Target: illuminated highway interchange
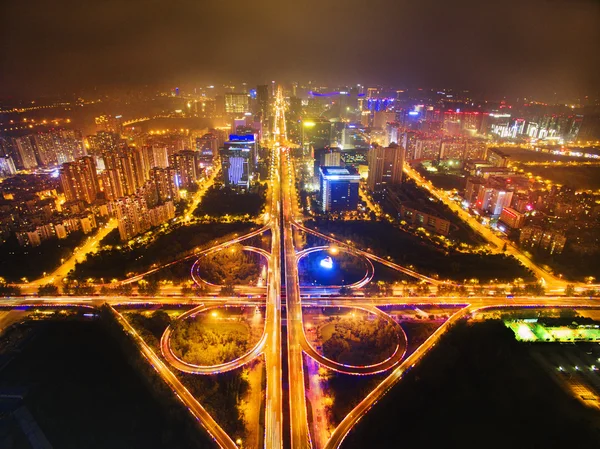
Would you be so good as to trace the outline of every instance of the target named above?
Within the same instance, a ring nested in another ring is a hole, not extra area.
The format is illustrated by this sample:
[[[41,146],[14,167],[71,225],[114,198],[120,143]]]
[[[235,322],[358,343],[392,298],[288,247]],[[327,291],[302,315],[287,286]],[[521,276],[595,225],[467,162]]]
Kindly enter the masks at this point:
[[[239,298],[216,297],[211,295],[193,300],[194,306],[177,319],[183,320],[228,305],[265,306],[266,317],[263,335],[247,353],[236,359],[216,366],[201,366],[186,362],[175,355],[170,344],[172,328],[167,328],[160,342],[161,353],[157,354],[115,307],[136,304],[190,304],[190,299],[166,298],[71,297],[65,298],[16,298],[3,301],[4,310],[47,307],[59,308],[76,306],[95,307],[108,303],[125,330],[136,338],[142,353],[221,448],[237,448],[241,443],[233,440],[175,376],[173,370],[200,375],[226,372],[244,366],[257,358],[263,357],[267,368],[264,447],[271,449],[290,447],[294,449],[317,447],[312,440],[306,402],[304,358],[305,354],[322,366],[337,372],[354,375],[386,373],[386,377],[353,409],[333,432],[324,449],[338,448],[350,430],[392,386],[398,382],[407,371],[421,360],[454,323],[478,311],[500,308],[536,307],[599,308],[596,300],[579,297],[555,296],[557,292],[564,293],[566,283],[546,272],[521,254],[517,248],[510,247],[508,251],[534,272],[537,278],[546,285],[549,296],[509,298],[477,296],[459,298],[419,297],[385,297],[367,298],[361,295],[333,296],[340,286],[313,288],[299,285],[298,264],[304,256],[317,251],[335,253],[344,251],[362,259],[368,268],[364,277],[347,288],[357,293],[374,278],[373,262],[430,285],[435,293],[435,287],[448,282],[429,277],[303,225],[297,206],[295,171],[285,128],[285,101],[280,88],[275,101],[274,137],[270,144],[271,167],[265,223],[259,229],[189,256],[197,260],[265,233],[270,233],[270,251],[245,245],[243,250],[258,253],[268,264],[267,286],[263,287],[239,287],[242,293]],[[390,305],[441,305],[460,306],[422,345],[407,357],[400,344],[390,357],[378,363],[366,366],[349,366],[327,358],[311,344],[306,335],[303,319],[303,307],[344,306],[368,312],[394,323],[381,306]],[[406,173],[460,214],[465,213],[442,194],[428,185],[411,168],[405,168]],[[327,244],[308,248],[297,248],[293,237],[299,232],[313,235]],[[193,263],[191,277],[196,284],[213,289],[219,287],[204,281],[197,263]],[[20,318],[19,311],[3,316],[3,326]],[[160,266],[123,282],[134,282],[165,267]],[[488,230],[478,229],[493,242],[497,237]],[[322,259],[323,268],[331,268],[331,258]],[[476,228],[470,217],[460,217]],[[74,259],[61,269],[68,270]],[[104,232],[113,228],[112,223]]]

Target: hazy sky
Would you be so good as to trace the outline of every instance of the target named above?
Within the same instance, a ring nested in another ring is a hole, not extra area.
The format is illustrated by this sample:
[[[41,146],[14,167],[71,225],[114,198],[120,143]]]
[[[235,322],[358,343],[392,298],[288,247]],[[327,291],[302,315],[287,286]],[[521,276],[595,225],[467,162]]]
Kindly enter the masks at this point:
[[[16,97],[41,93],[50,94],[97,86],[130,85],[159,82],[177,84],[192,80],[200,82],[243,81],[254,83],[276,79],[284,81],[314,79],[332,83],[355,83],[468,88],[490,92],[547,94],[556,91],[575,95],[600,91],[600,0],[275,0],[244,1],[236,0],[2,0],[0,4],[0,96]]]

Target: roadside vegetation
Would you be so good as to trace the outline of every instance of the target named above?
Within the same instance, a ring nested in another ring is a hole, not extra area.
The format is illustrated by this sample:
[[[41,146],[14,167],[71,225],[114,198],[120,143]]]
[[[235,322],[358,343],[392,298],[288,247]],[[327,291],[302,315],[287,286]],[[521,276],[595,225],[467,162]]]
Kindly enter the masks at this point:
[[[449,248],[427,242],[394,226],[386,221],[357,221],[335,222],[320,220],[304,224],[326,234],[333,234],[337,238],[344,241],[348,240],[361,249],[367,249],[382,257],[391,256],[391,260],[401,265],[412,267],[417,271],[428,276],[454,280],[460,282],[474,278],[483,283],[495,280],[502,281],[512,281],[518,278],[533,280],[532,274],[515,259],[503,254],[492,254],[485,252],[463,252],[453,248]],[[306,237],[310,243],[317,241],[321,244],[321,240],[310,235]]]
[[[206,191],[199,205],[193,213],[195,216],[201,218],[206,216],[213,217],[222,217],[226,216],[237,217],[242,216],[248,219],[257,217],[264,209],[266,198],[266,184],[258,184],[245,193],[219,184],[215,184]]]
[[[235,359],[246,353],[250,348],[250,334],[248,328],[244,323],[216,320],[209,316],[177,321],[171,337],[171,346],[176,356],[189,363],[201,365],[218,365]]]
[[[149,270],[154,266],[170,262],[188,254],[197,247],[204,247],[213,240],[234,233],[241,233],[250,232],[254,225],[252,223],[237,222],[231,223],[194,224],[187,226],[181,226],[161,235],[149,243],[141,242],[130,245],[119,246],[103,249],[93,254],[88,254],[84,261],[76,264],[74,271],[68,277],[79,280],[96,279],[104,278],[105,282],[109,282],[113,278],[120,279]]]
[[[396,329],[388,322],[378,317],[374,319],[364,319],[367,317],[360,314],[356,316],[347,317],[345,316],[332,318],[331,322],[321,329],[322,346],[324,355],[334,361],[348,365],[370,365],[382,361],[391,356],[399,341]]]
[[[199,271],[202,278],[207,281],[215,284],[227,286],[240,285],[250,285],[255,284],[258,279],[260,269],[260,265],[256,261],[260,256],[256,254],[248,253],[244,251],[241,244],[234,244],[223,250],[202,258],[199,264]]]

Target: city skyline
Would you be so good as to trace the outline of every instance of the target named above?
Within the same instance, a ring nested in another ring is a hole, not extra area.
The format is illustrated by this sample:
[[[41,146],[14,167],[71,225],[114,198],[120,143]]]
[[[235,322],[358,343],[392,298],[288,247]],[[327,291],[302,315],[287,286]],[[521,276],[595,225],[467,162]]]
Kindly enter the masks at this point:
[[[277,1],[107,0],[92,3],[31,0],[0,5],[0,410],[0,448],[173,449],[312,449],[415,448],[597,447],[600,436],[600,77],[600,2],[596,0],[422,0]]]
[[[563,1],[528,0],[524,2],[478,2],[469,0],[453,3],[396,1],[368,3],[356,0],[339,5],[305,2],[300,5],[289,5],[271,2],[214,4],[209,5],[183,1],[172,4],[110,1],[95,5],[74,6],[63,0],[50,5],[43,2],[11,3],[2,6],[2,38],[5,43],[0,51],[0,61],[4,66],[0,80],[0,97],[48,95],[114,87],[132,88],[149,84],[170,85],[214,83],[219,80],[260,84],[274,79],[287,81],[318,80],[321,84],[338,85],[360,83],[406,87],[444,87],[479,91],[488,96],[528,95],[551,100],[555,95],[574,98],[598,94],[599,82],[593,74],[600,70],[600,52],[596,51],[600,40],[600,5],[593,0]]]

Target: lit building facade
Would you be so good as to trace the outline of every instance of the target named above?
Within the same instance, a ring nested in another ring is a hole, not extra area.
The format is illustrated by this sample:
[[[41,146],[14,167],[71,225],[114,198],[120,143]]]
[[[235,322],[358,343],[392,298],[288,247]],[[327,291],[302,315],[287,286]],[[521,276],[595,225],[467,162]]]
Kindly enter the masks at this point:
[[[332,167],[322,166],[319,168],[320,176],[320,193],[322,208],[322,212],[329,212],[352,211],[357,209],[359,197],[359,188],[360,176],[357,170],[353,167]]]

